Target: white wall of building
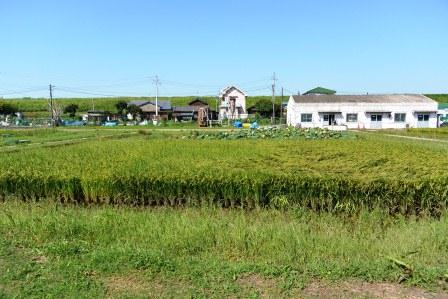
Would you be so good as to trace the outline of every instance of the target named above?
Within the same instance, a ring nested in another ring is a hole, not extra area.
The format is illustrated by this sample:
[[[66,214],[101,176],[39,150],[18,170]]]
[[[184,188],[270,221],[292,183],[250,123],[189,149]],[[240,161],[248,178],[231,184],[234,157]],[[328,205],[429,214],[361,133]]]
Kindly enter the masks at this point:
[[[327,125],[324,121],[324,114],[329,113],[334,113],[335,117],[336,125],[344,125],[351,129],[360,129],[413,128],[422,127],[437,128],[437,103],[363,103],[298,103],[290,96],[287,109],[287,124],[292,126],[311,127],[323,127]],[[301,114],[312,114],[312,122],[301,122]],[[406,113],[405,122],[399,122],[395,121],[395,114]],[[371,120],[371,114],[377,114],[382,116],[382,122],[375,122]],[[357,114],[357,122],[351,122],[347,121],[347,114]],[[418,121],[418,114],[424,114],[428,115],[428,121]]]
[[[246,101],[246,95],[236,88],[232,87],[221,96],[220,113],[220,119],[224,119],[228,118],[235,119],[243,119],[247,118]],[[230,99],[234,98],[235,100],[236,112],[231,116],[230,105]]]

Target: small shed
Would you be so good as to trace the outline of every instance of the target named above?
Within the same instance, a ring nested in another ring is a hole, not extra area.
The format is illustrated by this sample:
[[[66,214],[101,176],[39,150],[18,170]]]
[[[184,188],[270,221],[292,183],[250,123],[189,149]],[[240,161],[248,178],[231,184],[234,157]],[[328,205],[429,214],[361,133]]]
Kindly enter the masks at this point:
[[[96,110],[92,110],[87,112],[87,123],[91,125],[101,125],[107,121],[112,119],[112,113],[108,112],[110,111]]]

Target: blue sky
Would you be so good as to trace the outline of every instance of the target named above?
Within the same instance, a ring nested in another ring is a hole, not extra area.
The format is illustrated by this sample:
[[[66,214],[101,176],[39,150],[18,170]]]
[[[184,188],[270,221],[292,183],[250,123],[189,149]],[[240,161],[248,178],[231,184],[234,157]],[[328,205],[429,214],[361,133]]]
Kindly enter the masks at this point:
[[[322,86],[334,89],[342,93],[384,93],[401,92],[424,93],[448,93],[448,0],[342,1],[244,0],[215,1],[211,0],[93,1],[82,0],[76,1],[12,1],[0,0],[0,96],[9,97],[34,96],[48,96],[47,87],[49,83],[55,84],[55,95],[59,97],[105,95],[155,95],[152,77],[157,73],[161,79],[161,95],[213,95],[226,85],[238,84],[250,94],[269,94],[270,79],[275,71],[279,78],[277,92],[283,85],[286,94]]]

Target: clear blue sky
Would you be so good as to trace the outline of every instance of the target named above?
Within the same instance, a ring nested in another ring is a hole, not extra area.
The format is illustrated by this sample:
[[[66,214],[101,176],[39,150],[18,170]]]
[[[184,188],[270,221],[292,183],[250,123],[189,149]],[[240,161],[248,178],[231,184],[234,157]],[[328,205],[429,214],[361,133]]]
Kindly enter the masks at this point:
[[[0,0],[0,96],[9,97],[34,96],[47,96],[47,84],[54,83],[56,96],[87,96],[91,93],[117,95],[155,95],[151,77],[157,73],[162,80],[161,95],[214,94],[227,85],[238,84],[250,94],[269,94],[270,77],[275,70],[279,78],[278,87],[284,86],[287,94],[320,86],[331,88],[344,93],[390,93],[394,92],[431,93],[448,93],[448,0],[374,0],[309,1],[279,0],[228,0],[222,1],[206,0],[99,1],[90,0],[42,1]]]

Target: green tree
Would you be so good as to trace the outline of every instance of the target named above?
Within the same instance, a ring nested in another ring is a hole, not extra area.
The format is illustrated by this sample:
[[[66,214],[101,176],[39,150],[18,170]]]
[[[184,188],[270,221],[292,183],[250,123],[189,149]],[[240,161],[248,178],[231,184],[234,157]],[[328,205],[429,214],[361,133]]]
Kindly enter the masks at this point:
[[[18,113],[18,109],[17,107],[13,105],[8,103],[0,102],[0,115],[11,115],[16,113],[17,111]]]
[[[131,114],[133,117],[135,119],[137,115],[141,115],[142,111],[140,107],[137,106],[132,104],[127,107],[127,112]]]
[[[69,116],[73,118],[74,116],[75,118],[76,113],[79,108],[79,106],[75,104],[70,104],[64,108],[64,112],[65,114],[69,114]]]
[[[255,103],[254,107],[255,107],[258,114],[263,117],[271,117],[272,115],[272,101],[268,99],[261,99]],[[277,116],[279,113],[280,108],[278,104],[276,104],[275,107],[275,112]]]
[[[119,115],[123,115],[124,110],[126,109],[128,105],[127,104],[125,101],[120,101],[116,103],[115,106]]]

